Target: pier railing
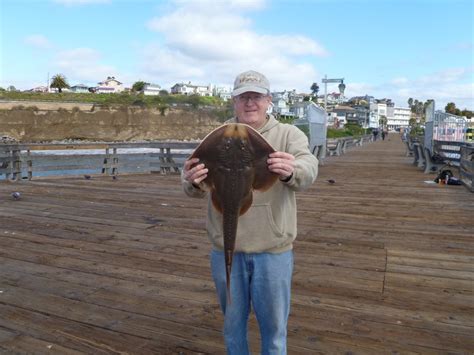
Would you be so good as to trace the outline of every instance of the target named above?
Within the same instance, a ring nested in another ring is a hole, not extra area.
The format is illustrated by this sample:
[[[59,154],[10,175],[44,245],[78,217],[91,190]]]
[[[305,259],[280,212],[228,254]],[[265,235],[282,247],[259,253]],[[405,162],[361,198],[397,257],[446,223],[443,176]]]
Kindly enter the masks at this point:
[[[464,185],[472,192],[474,192],[474,144],[468,145],[466,144],[461,147],[460,152],[460,178]]]
[[[65,143],[43,144],[0,144],[0,178],[14,180],[31,179],[35,176],[94,174],[111,175],[130,172],[157,173],[163,174],[179,173],[183,162],[198,143],[194,142],[144,142],[122,143],[75,143],[71,144]]]
[[[164,174],[179,173],[184,161],[197,146],[197,142],[160,141],[154,142],[109,143],[105,142],[95,143],[56,143],[0,144],[0,179],[17,180],[44,176],[65,175],[90,175],[94,174],[115,176],[121,173],[159,173]],[[358,137],[350,137],[328,140],[328,152],[332,155],[331,151],[337,147],[337,155],[341,155],[353,147],[360,146],[373,139],[370,135]]]
[[[365,143],[373,141],[373,135],[362,135],[364,136],[350,137],[345,137],[330,139],[327,140],[326,145],[326,149],[327,155],[331,156],[336,155],[334,156],[339,156],[346,153],[346,151],[350,149],[355,147],[364,145]]]

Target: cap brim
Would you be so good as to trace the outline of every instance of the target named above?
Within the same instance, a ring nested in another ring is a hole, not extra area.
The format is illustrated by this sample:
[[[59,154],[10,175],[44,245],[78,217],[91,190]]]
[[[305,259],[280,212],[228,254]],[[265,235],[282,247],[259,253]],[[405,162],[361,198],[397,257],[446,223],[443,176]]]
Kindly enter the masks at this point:
[[[234,97],[242,94],[246,92],[254,92],[267,95],[269,94],[269,91],[267,89],[255,86],[246,86],[234,90],[231,95]]]

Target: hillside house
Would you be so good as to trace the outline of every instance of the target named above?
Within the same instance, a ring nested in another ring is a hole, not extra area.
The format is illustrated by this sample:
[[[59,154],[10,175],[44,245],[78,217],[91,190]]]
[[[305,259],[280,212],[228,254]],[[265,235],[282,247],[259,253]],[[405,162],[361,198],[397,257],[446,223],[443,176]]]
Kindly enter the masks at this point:
[[[343,127],[348,121],[352,119],[356,111],[355,109],[349,106],[337,105],[330,111],[331,121],[332,121],[336,123],[337,122],[338,127]]]
[[[232,96],[231,97],[232,88],[230,87],[220,87],[216,86],[213,90],[213,95],[220,98],[225,101],[230,100]]]
[[[284,98],[284,96],[277,95],[273,96],[272,95],[273,111],[276,114],[283,115],[287,116],[286,115],[290,114],[289,106],[288,106],[287,102]]]
[[[178,83],[174,85],[171,89],[171,94],[193,95],[208,96],[212,96],[212,88],[210,84],[208,86],[196,85],[192,85],[191,82],[186,83]]]
[[[98,93],[119,93],[123,91],[124,91],[123,83],[122,83],[115,79],[115,77],[107,77],[106,81],[100,82],[99,82],[97,87],[95,88],[95,92]]]
[[[39,86],[29,90],[31,92],[48,92],[48,88],[45,86]]]
[[[70,87],[70,91],[76,93],[89,93],[89,87],[83,84],[78,84]]]
[[[312,102],[308,101],[303,101],[301,102],[297,102],[290,106],[290,112],[292,112],[297,119],[301,119],[305,117],[306,115],[307,108],[310,104]]]
[[[159,95],[161,90],[162,90],[160,85],[156,84],[152,84],[146,83],[143,88],[140,92],[147,96],[155,96]]]

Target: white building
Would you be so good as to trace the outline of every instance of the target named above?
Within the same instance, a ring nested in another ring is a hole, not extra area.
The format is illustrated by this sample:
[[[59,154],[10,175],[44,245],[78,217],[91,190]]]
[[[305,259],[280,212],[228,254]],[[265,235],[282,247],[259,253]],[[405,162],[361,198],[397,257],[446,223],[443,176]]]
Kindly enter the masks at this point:
[[[283,115],[287,115],[290,114],[290,109],[286,101],[283,97],[274,97],[272,98],[273,108],[273,112],[277,114]],[[291,113],[292,116],[294,114],[292,113]]]
[[[230,100],[232,96],[231,97],[232,88],[230,87],[221,87],[215,86],[213,90],[213,95],[220,98],[225,101]]]
[[[394,114],[394,103],[389,99],[377,99],[370,103],[369,128],[377,128],[381,126],[380,121],[382,118],[386,118],[387,122],[387,126],[389,121],[393,120]]]
[[[142,91],[141,91],[144,95],[149,96],[155,96],[159,95],[161,90],[161,86],[156,84],[150,84],[148,83],[144,85]]]
[[[78,84],[70,87],[71,92],[78,93],[89,93],[88,86],[87,86],[83,84]]]
[[[411,116],[411,112],[410,108],[396,107],[394,107],[394,112],[393,117],[389,118],[387,124],[389,130],[394,130],[398,128],[405,128],[409,126],[409,121]]]
[[[310,101],[303,101],[301,102],[297,102],[290,106],[290,112],[292,112],[296,118],[301,119],[305,117],[307,108],[311,103]]]
[[[118,93],[124,91],[123,83],[122,83],[115,79],[115,77],[107,77],[106,81],[100,82],[99,82],[97,87],[95,88],[95,92],[98,93]]]
[[[188,84],[182,83],[178,83],[174,85],[171,89],[171,94],[193,95],[208,96],[212,96],[212,86],[209,84],[208,86],[196,85],[192,85],[191,82],[186,83]]]
[[[40,86],[36,87],[28,91],[37,92],[48,92],[48,87],[44,86]]]

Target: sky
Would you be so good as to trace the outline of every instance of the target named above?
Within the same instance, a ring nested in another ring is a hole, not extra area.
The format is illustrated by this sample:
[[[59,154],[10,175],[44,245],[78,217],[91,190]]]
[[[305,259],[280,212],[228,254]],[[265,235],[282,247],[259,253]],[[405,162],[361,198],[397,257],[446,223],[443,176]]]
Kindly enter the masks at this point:
[[[129,88],[137,81],[155,83],[168,91],[175,83],[184,82],[200,85],[232,86],[236,74],[251,69],[264,73],[270,81],[272,91],[295,90],[300,93],[309,93],[312,82],[320,85],[320,94],[324,93],[323,78],[344,80],[346,97],[370,95],[378,99],[389,98],[399,107],[407,107],[408,97],[424,101],[434,98],[437,109],[443,110],[447,102],[454,102],[458,108],[474,110],[474,1],[468,0],[171,0],[0,0],[0,87],[6,88],[12,85],[17,89],[24,90],[47,84],[48,77],[63,74],[70,85],[84,84],[92,86],[112,75]],[[337,83],[327,85],[327,92],[338,92]]]

